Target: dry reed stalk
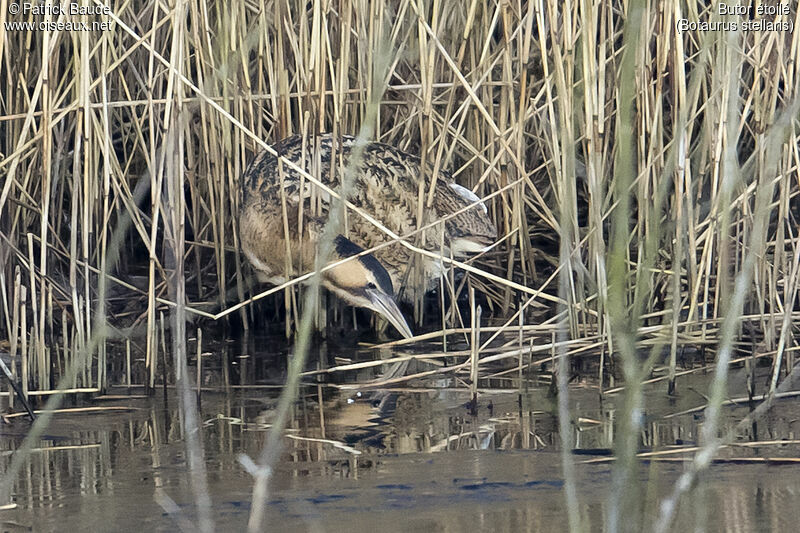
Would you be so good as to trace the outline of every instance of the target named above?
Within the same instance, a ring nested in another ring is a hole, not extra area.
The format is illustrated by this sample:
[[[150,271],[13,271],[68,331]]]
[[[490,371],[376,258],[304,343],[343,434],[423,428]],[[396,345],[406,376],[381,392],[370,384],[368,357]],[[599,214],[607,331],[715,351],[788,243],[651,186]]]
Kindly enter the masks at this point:
[[[141,410],[141,408],[128,406],[88,406],[88,407],[49,409],[35,410],[34,413],[38,415],[42,415],[46,414],[50,415],[57,414],[81,414],[97,412],[127,412]],[[27,413],[13,413],[15,414],[5,415],[10,418],[14,418],[22,416],[27,416]]]
[[[475,305],[475,293],[473,288],[469,288],[469,292],[471,313],[470,336],[470,394],[472,405],[471,411],[473,415],[477,414],[477,393],[479,374],[479,365],[480,325],[481,307]]]

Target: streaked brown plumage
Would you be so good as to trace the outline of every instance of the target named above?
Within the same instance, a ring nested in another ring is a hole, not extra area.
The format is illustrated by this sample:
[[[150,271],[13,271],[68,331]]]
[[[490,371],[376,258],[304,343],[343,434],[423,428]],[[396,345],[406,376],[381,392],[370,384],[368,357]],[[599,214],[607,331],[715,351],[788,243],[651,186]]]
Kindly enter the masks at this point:
[[[241,179],[240,228],[242,247],[261,280],[276,283],[285,281],[286,248],[280,172],[277,158],[263,150],[250,164]],[[416,229],[417,200],[421,162],[419,158],[388,145],[374,142],[366,144],[350,190],[349,200],[381,222],[384,226],[402,237]],[[313,269],[316,244],[328,213],[330,195],[283,164],[283,187],[289,231],[289,241],[294,267],[307,271]],[[307,139],[305,150],[301,136],[288,137],[273,146],[278,153],[304,169],[334,190],[339,190],[342,170],[348,163],[356,139],[346,136],[334,144],[331,134]],[[445,221],[443,232],[441,224],[435,224],[423,232],[424,248],[437,252],[441,249],[459,259],[484,249],[496,240],[496,231],[481,203]],[[396,291],[402,291],[403,298],[409,300],[433,287],[441,271],[439,260],[418,256],[396,242],[373,253],[378,269],[385,268]],[[441,219],[480,200],[469,191],[456,185],[450,173],[439,171],[432,207],[425,210],[425,224]],[[389,240],[385,233],[356,213],[348,212],[346,238],[362,248],[371,248]],[[415,262],[422,268],[421,283],[415,284],[409,274]],[[426,192],[430,187],[432,166],[426,173]],[[301,239],[299,229],[301,216],[303,230]],[[336,161],[331,172],[332,152]],[[303,214],[298,210],[302,196]],[[341,247],[337,246],[336,256],[341,254]],[[341,267],[358,262],[350,261]]]

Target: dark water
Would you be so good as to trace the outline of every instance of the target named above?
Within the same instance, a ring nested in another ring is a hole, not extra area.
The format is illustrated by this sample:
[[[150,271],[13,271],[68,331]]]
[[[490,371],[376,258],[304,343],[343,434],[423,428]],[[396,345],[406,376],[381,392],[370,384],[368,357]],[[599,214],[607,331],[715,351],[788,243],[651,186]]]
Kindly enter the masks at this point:
[[[420,383],[425,388],[376,392],[339,389],[349,381],[370,378],[366,370],[303,389],[303,397],[294,409],[283,452],[270,487],[268,523],[271,531],[560,531],[568,529],[554,400],[548,397],[546,385],[532,375],[521,392],[500,379],[483,383],[476,417],[467,409],[468,388],[443,376]],[[0,531],[173,531],[196,517],[187,470],[182,429],[172,389],[165,402],[163,396],[100,402],[95,405],[127,407],[124,411],[57,415],[15,482],[13,498],[17,508],[0,511]],[[202,397],[203,438],[214,519],[219,531],[243,531],[250,509],[252,480],[236,458],[242,453],[257,457],[274,414],[277,390],[265,386],[280,379],[285,353],[250,349],[245,359],[234,345],[210,357],[204,381],[209,390]],[[675,531],[795,531],[800,512],[800,466],[742,462],[753,457],[800,457],[800,450],[794,441],[800,422],[800,410],[794,400],[781,401],[758,427],[758,440],[786,440],[785,444],[756,447],[736,446],[721,451],[720,458],[737,460],[714,464],[682,506]],[[578,380],[571,387],[577,485],[581,512],[593,530],[602,531],[608,513],[612,464],[603,460],[614,439],[615,399],[599,402],[598,388],[589,380]],[[695,445],[703,420],[700,412],[670,418],[664,416],[701,405],[709,376],[697,375],[680,380],[678,399],[667,401],[663,384],[648,388],[641,445],[644,451]],[[644,507],[642,529],[653,519],[659,499],[667,493],[684,468],[683,462],[644,461],[639,472]],[[0,427],[0,464],[5,470],[29,425],[21,417]],[[748,412],[745,405],[726,408],[722,428],[729,428]],[[734,372],[730,396],[736,396],[742,380]],[[242,383],[258,384],[263,388],[235,388]]]

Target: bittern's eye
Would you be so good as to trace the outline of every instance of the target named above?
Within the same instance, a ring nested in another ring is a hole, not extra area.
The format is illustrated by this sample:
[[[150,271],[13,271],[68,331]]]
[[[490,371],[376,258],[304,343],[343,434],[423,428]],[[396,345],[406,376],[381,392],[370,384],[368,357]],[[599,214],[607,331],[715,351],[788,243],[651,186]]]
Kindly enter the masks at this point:
[[[377,288],[374,282],[369,282],[367,286],[368,289],[372,290]]]

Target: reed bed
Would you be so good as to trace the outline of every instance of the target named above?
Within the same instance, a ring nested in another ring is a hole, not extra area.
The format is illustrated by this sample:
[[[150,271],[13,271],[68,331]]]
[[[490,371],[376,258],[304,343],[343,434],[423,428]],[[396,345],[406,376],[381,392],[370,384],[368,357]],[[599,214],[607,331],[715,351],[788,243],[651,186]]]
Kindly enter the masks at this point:
[[[702,471],[722,444],[714,420],[723,401],[728,364],[772,364],[769,384],[752,384],[751,397],[767,398],[793,383],[800,242],[798,238],[798,50],[796,2],[787,13],[754,18],[781,25],[776,29],[741,29],[742,17],[719,14],[716,4],[701,2],[514,1],[329,0],[214,3],[185,0],[173,3],[110,2],[110,14],[81,16],[84,21],[109,22],[107,29],[76,32],[2,30],[0,76],[3,85],[0,139],[0,350],[9,353],[25,396],[100,392],[112,385],[179,386],[187,414],[191,412],[185,331],[223,323],[237,329],[262,328],[280,314],[287,337],[302,329],[303,285],[313,274],[296,272],[291,282],[271,289],[256,285],[240,251],[236,223],[239,177],[254,154],[290,134],[356,134],[369,122],[373,138],[416,154],[484,198],[498,230],[498,245],[471,262],[459,263],[423,248],[414,235],[389,235],[392,244],[437,257],[448,267],[432,310],[420,296],[410,309],[424,339],[468,342],[469,350],[396,357],[392,362],[453,356],[459,363],[375,383],[380,387],[447,372],[477,388],[481,379],[523,377],[523,368],[547,362],[560,386],[562,437],[568,451],[567,373],[576,357],[594,361],[601,393],[623,393],[626,413],[637,413],[643,405],[642,389],[656,366],[666,394],[680,394],[678,359],[685,346],[704,346],[715,373],[709,401],[706,443],[691,472]],[[619,499],[607,525],[612,530],[626,529],[621,519],[636,510],[636,417],[621,416],[614,481]],[[680,20],[740,23],[734,32],[681,27]],[[55,22],[60,16],[1,13],[0,22]],[[669,528],[680,493],[662,507],[661,526]],[[421,220],[434,191],[420,188],[417,217]],[[124,345],[125,361],[109,360],[109,344]],[[343,216],[366,216],[380,226],[380,215],[350,208]],[[571,530],[581,530],[585,517],[569,515]],[[201,456],[191,457],[202,486]],[[190,437],[198,421],[184,418]],[[734,358],[737,341],[750,349]]]

